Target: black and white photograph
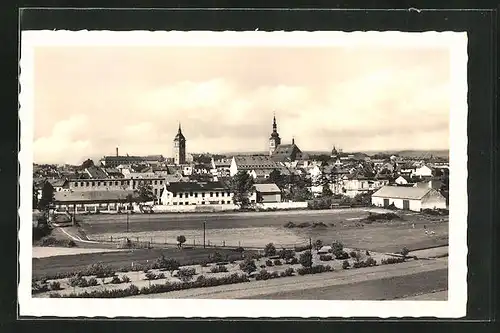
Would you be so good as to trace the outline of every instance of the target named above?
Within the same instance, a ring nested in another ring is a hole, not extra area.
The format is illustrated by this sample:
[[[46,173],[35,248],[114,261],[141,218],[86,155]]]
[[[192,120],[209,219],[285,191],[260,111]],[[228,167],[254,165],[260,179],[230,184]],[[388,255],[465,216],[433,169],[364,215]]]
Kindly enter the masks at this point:
[[[288,317],[427,316],[454,318],[465,315],[467,292],[467,34],[458,32],[345,32],[75,31],[23,31],[21,37],[20,111],[21,131],[19,299],[21,315],[72,317],[83,316],[206,317]]]

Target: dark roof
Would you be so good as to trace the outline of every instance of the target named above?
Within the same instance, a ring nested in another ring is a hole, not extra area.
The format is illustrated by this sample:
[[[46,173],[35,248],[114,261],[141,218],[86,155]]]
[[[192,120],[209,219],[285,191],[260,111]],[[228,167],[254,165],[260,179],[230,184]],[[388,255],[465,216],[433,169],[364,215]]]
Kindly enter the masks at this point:
[[[235,161],[238,169],[256,170],[257,169],[276,169],[281,167],[268,156],[234,156]]]
[[[174,140],[175,141],[182,141],[182,142],[186,141],[186,140],[182,132],[180,124],[179,125],[178,132],[175,137]]]
[[[161,162],[165,160],[166,159],[162,156],[164,155],[146,155],[148,156],[143,156],[142,158],[147,161],[156,161]]]
[[[216,182],[181,182],[171,183],[166,186],[167,190],[174,193],[183,192],[190,192],[195,191],[199,192],[208,191],[214,191],[216,190],[221,191],[225,191],[229,189],[222,182],[218,181]]]
[[[108,176],[102,169],[94,166],[90,167],[85,170],[90,174],[91,178],[100,179],[107,178]]]
[[[134,195],[134,190],[103,190],[99,191],[95,191],[63,191],[54,193],[54,201],[57,203],[82,203],[105,202],[110,202],[125,201],[129,194]]]
[[[278,161],[293,161],[303,159],[305,156],[295,143],[291,143],[293,144],[280,144],[273,153],[272,155],[272,159]]]
[[[66,182],[66,179],[47,179],[48,182],[54,187],[59,187],[63,186]]]
[[[144,161],[144,157],[138,156],[104,156],[103,159],[104,160],[107,162],[116,161],[125,161],[130,163],[131,162],[140,162]]]

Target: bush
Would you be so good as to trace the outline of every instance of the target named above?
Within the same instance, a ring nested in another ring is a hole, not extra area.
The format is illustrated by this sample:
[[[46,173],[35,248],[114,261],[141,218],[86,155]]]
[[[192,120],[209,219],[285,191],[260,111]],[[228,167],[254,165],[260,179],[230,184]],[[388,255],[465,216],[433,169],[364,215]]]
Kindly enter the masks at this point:
[[[410,252],[408,248],[406,247],[405,247],[401,250],[401,255],[402,253],[403,257],[406,257],[409,253]]]
[[[401,263],[405,261],[405,258],[394,257],[390,257],[390,258],[380,260],[382,265],[391,264]]]
[[[340,260],[344,260],[349,258],[349,254],[347,252],[343,251],[339,253],[335,256],[336,258],[336,259]]]
[[[266,256],[267,257],[276,255],[276,249],[273,243],[269,243],[265,246],[264,251],[264,256]]]
[[[244,272],[248,274],[249,274],[253,272],[257,269],[254,259],[250,258],[245,258],[245,260],[241,263],[239,265],[240,269]]]
[[[371,257],[368,257],[365,262],[366,262],[367,265],[371,267],[372,266],[376,266],[377,264],[376,260]]]
[[[45,283],[39,281],[36,281],[32,282],[32,294],[35,294],[49,291],[49,286]]]
[[[306,251],[300,255],[299,260],[300,264],[304,267],[311,267],[312,265],[312,255],[310,251]]]
[[[190,281],[192,278],[196,273],[195,269],[193,268],[181,268],[178,272],[178,277],[184,282]]]
[[[299,275],[315,274],[325,272],[333,271],[333,269],[331,266],[327,265],[317,265],[315,266],[299,268],[297,271]]]
[[[271,275],[264,269],[263,268],[260,272],[255,275],[255,279],[258,281],[259,280],[267,280],[271,278]]]
[[[275,264],[273,265],[279,266],[283,265],[282,264],[281,260],[279,259],[275,259],[273,263]]]
[[[300,252],[308,250],[311,250],[311,246],[310,245],[306,245],[304,246],[297,246],[294,248],[295,252]]]
[[[289,222],[285,224],[284,227],[287,228],[293,228],[297,226],[292,222]]]
[[[365,253],[367,256],[370,256],[370,253],[367,249]]]
[[[92,277],[88,280],[87,281],[87,285],[90,286],[97,286],[98,284],[98,282],[96,278]]]
[[[60,282],[56,281],[52,281],[54,282],[51,282],[49,286],[51,291],[56,291],[61,289]]]
[[[320,255],[320,257],[319,257],[321,261],[331,261],[333,259],[331,255]]]
[[[300,263],[299,262],[299,260],[295,257],[293,257],[288,263],[292,265]]]
[[[368,222],[373,222],[382,220],[383,221],[398,219],[400,219],[402,218],[398,215],[394,213],[390,212],[391,213],[371,213],[365,218],[361,221]]]
[[[304,222],[297,225],[298,228],[303,228],[310,227],[311,225],[311,224],[307,222]]]
[[[165,277],[164,273],[160,273],[155,277],[158,279],[164,279]]]
[[[328,227],[325,223],[321,222],[314,222],[312,226],[314,228],[326,228]]]
[[[155,273],[150,271],[151,272],[147,272],[145,275],[145,279],[148,280],[156,280],[157,278]]]
[[[289,276],[293,276],[294,270],[294,269],[290,267],[288,268],[284,271],[279,274],[283,277]]]
[[[273,266],[273,262],[270,260],[266,260],[265,264],[267,265],[265,266],[269,266],[267,267]]]
[[[215,263],[220,262],[224,260],[224,258],[221,253],[217,252],[215,252],[211,254],[210,253],[209,258],[210,262]]]
[[[249,282],[247,275],[232,274],[232,275],[219,278],[207,278],[200,276],[197,280],[193,282],[175,283],[155,284],[148,287],[144,287],[139,290],[134,284],[125,289],[96,290],[89,292],[86,291],[78,294],[74,293],[66,295],[56,295],[56,292],[48,296],[53,297],[78,298],[113,298],[126,297],[141,294],[148,294],[169,292],[171,291],[195,288],[217,286],[238,283]]]
[[[348,260],[344,260],[342,264],[342,268],[344,269],[348,269],[350,266],[350,264]]]
[[[333,255],[335,255],[337,257],[341,255],[343,251],[343,244],[341,242],[337,241],[335,241],[334,243],[333,241],[331,248]]]
[[[127,283],[130,282],[130,279],[127,275],[123,275],[121,279],[121,280],[123,283]]]
[[[351,258],[356,259],[357,255],[357,252],[355,251],[351,251],[349,254]]]
[[[238,246],[235,250],[236,252],[243,253],[244,252],[244,248],[240,246],[239,248]]]
[[[263,265],[258,266],[263,269],[265,269],[267,267],[265,264]]]
[[[213,267],[212,267],[210,271],[211,273],[215,273],[228,272],[228,270],[226,266],[222,265],[217,265]]]
[[[314,246],[315,250],[319,251],[323,246],[323,242],[322,241],[318,239],[318,241],[317,239],[314,243]]]
[[[181,235],[177,236],[177,241],[179,245],[179,247],[183,247],[182,246],[186,241],[186,237],[184,235]]]
[[[71,247],[76,247],[76,243],[72,240],[69,240],[67,244],[67,246],[73,248]]]
[[[112,270],[111,266],[107,265],[105,266],[100,263],[96,263],[98,264],[93,264],[88,268],[86,273],[88,273],[84,275],[94,275],[98,278],[102,278],[111,277],[115,275],[114,271]]]
[[[122,283],[122,282],[118,276],[114,276],[110,282],[110,283],[114,284],[118,284]]]
[[[284,249],[279,252],[279,254],[280,258],[285,259],[283,260],[288,261],[295,257],[295,252],[292,250]]]

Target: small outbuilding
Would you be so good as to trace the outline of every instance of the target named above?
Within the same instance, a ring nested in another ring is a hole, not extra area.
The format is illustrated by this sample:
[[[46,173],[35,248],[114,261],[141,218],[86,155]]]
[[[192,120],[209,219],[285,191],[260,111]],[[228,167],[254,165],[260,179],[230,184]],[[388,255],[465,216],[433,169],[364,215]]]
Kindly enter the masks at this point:
[[[279,187],[275,184],[274,183],[270,183],[268,184],[255,184],[254,187],[255,191],[257,195],[257,202],[264,203],[274,203],[281,202],[281,191]]]
[[[434,189],[430,188],[413,187],[393,186],[384,186],[373,194],[371,200],[373,205],[380,207],[388,207],[393,205],[397,208],[407,210],[416,211],[420,211],[424,209],[446,209],[446,200],[444,196]]]

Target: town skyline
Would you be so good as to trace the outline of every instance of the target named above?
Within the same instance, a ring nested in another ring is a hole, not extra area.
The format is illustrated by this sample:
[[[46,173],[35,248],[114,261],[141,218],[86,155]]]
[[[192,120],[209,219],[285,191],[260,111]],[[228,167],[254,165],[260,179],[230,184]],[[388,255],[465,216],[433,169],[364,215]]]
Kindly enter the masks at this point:
[[[406,150],[434,150],[449,149],[449,53],[447,48],[331,47],[246,47],[242,48],[220,47],[38,47],[35,53],[35,108],[34,163],[78,163],[83,155],[92,158],[112,154],[117,145],[124,154],[143,155],[160,154],[167,157],[173,156],[172,145],[180,121],[186,138],[188,153],[210,152],[214,153],[266,151],[274,112],[277,120],[282,143],[290,143],[293,137],[302,151],[329,151],[335,145],[349,151]]]

